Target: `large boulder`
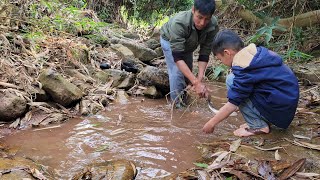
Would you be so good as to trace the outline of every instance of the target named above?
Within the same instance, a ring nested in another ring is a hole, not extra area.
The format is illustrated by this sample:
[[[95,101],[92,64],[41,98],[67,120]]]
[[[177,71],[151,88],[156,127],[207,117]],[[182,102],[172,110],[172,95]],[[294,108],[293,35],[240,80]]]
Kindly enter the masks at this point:
[[[169,91],[169,79],[167,71],[160,69],[156,67],[151,66],[147,66],[139,73],[137,77],[138,79],[143,85],[148,86],[154,86],[162,92],[164,93],[168,93]]]
[[[118,56],[119,56],[123,59],[133,59],[135,58],[134,54],[130,49],[125,46],[121,44],[114,44],[109,47],[114,50]]]
[[[54,101],[66,107],[67,107],[73,104],[78,101],[82,98],[84,94],[83,93],[78,87],[64,79],[61,75],[54,71],[50,69],[48,69],[43,71],[40,75],[39,80],[42,84],[42,88],[52,97],[53,101]]]
[[[119,89],[123,89],[128,90],[132,87],[133,87],[135,83],[136,77],[134,74],[130,74],[127,78],[122,81],[118,86]]]
[[[159,47],[160,47],[160,45],[159,41],[156,40],[151,38],[152,39],[147,40],[145,43],[147,47],[154,50]]]
[[[147,63],[153,59],[157,57],[157,53],[153,50],[149,48],[147,48],[143,46],[133,42],[128,41],[121,39],[113,38],[112,41],[114,43],[121,44],[125,46],[131,50],[135,56],[137,58],[141,61]]]
[[[0,91],[0,120],[3,121],[8,121],[6,122],[12,121],[21,116],[26,112],[27,107],[27,103],[26,99],[22,96],[20,96],[15,93],[8,90],[3,90],[5,91]]]

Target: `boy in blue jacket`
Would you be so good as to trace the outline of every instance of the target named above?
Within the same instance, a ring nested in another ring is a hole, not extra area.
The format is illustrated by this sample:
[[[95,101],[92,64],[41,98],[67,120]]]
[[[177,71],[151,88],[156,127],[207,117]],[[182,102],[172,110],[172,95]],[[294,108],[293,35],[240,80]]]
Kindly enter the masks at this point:
[[[281,57],[277,54],[263,47],[257,47],[254,43],[244,48],[244,43],[237,34],[229,30],[223,30],[217,34],[213,42],[212,53],[224,64],[231,67],[232,73],[228,75],[226,81],[228,92],[228,101],[219,111],[219,112],[204,125],[203,130],[206,133],[212,133],[216,125],[220,122],[225,119],[234,111],[238,108],[242,114],[246,122],[233,132],[235,136],[243,137],[259,134],[266,134],[270,132],[269,123],[281,128],[287,128],[293,120],[297,106],[299,97],[299,88],[297,79],[289,67],[284,64]]]

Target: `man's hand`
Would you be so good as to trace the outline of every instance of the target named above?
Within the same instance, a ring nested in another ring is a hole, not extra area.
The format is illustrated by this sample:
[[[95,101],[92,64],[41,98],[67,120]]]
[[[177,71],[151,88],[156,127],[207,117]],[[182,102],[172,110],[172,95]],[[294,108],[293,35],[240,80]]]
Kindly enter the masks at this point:
[[[197,81],[193,83],[193,87],[195,91],[199,96],[201,98],[203,98],[208,96],[208,91],[205,85],[200,81]]]
[[[208,133],[212,133],[214,130],[214,124],[210,121],[208,121],[204,126],[202,129],[203,132]]]

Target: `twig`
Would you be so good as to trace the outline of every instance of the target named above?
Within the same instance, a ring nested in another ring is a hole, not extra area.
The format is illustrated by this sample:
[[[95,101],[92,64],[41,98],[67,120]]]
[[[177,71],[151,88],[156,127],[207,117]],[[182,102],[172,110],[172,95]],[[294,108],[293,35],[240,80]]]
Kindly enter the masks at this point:
[[[0,82],[0,86],[9,87],[9,88],[22,89],[22,88],[13,84],[2,82]]]
[[[53,126],[49,127],[41,128],[33,130],[34,131],[46,130],[51,129],[58,128],[62,126],[60,125],[56,125],[58,126]]]
[[[313,87],[300,93],[301,94],[308,92],[319,87],[320,86],[316,86],[314,87]]]
[[[263,10],[271,6],[275,5],[275,4],[280,2],[284,0],[277,0],[276,2],[272,3],[269,4],[254,11],[254,12],[258,12]]]

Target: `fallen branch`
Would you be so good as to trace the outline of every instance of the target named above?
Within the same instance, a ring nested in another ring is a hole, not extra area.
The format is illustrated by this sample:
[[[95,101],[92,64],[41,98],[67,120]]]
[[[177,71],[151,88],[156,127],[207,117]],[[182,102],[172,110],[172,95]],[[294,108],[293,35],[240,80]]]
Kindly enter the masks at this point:
[[[23,89],[20,87],[10,83],[0,82],[0,86],[11,88],[18,89]]]

